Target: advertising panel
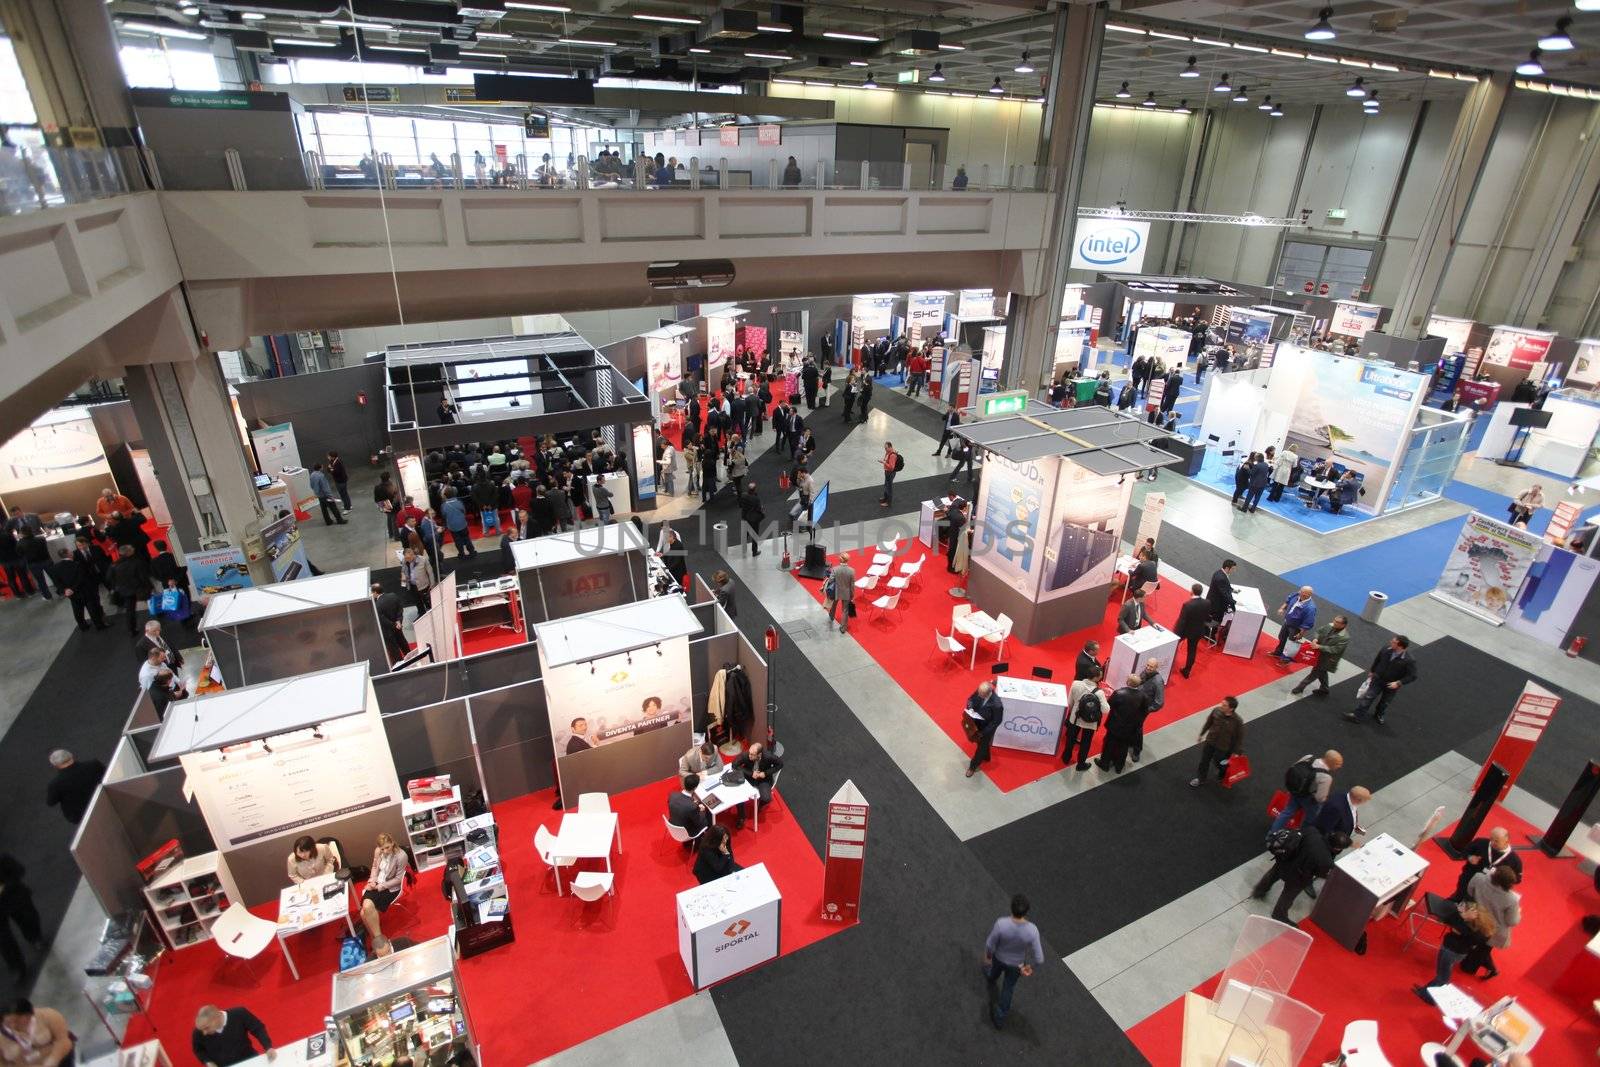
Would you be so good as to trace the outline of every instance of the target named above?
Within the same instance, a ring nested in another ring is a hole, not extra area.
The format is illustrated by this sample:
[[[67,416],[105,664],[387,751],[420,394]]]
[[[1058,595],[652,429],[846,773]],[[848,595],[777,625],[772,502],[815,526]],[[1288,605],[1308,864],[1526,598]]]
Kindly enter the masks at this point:
[[[592,749],[622,743],[646,733],[692,721],[692,706],[688,638],[680,635],[636,654],[606,656],[601,659],[545,668],[544,682],[551,729],[558,760]]]
[[[1600,340],[1586,340],[1580,341],[1566,376],[1567,384],[1591,387],[1600,386]]]
[[[1516,596],[1515,610],[1506,619],[1508,629],[1536,638],[1552,646],[1560,646],[1600,575],[1600,561],[1579,555],[1567,549],[1545,544],[1531,567]]]
[[[1122,525],[1134,484],[1130,479],[1098,475],[1069,460],[1061,461],[1043,556],[1043,581],[1038,600],[1042,601],[1110,584],[1120,547]]]
[[[1188,358],[1192,337],[1191,332],[1167,327],[1145,327],[1138,330],[1133,357],[1154,358],[1169,368],[1184,364]]]
[[[680,344],[673,338],[647,336],[645,340],[647,371],[652,399],[659,414],[661,397],[675,394],[682,379],[682,368]]]
[[[896,297],[892,294],[857,295],[852,301],[852,326],[865,331],[885,331],[889,329]]]
[[[768,332],[766,327],[742,324],[736,330],[736,356],[741,356],[747,353],[754,355],[758,360],[768,351]]]
[[[1556,334],[1525,331],[1507,327],[1496,327],[1490,335],[1483,357],[1483,363],[1526,371],[1532,369],[1534,365],[1547,359],[1550,346]]]
[[[1387,496],[1388,486],[1427,384],[1427,376],[1389,366],[1302,348],[1297,355],[1308,363],[1300,381],[1286,437],[1300,458],[1328,458],[1361,476],[1364,493],[1353,507],[1371,514]]]
[[[1468,516],[1439,580],[1431,595],[1497,625],[1504,623],[1513,610],[1517,594],[1544,545],[1537,535],[1475,512]]]
[[[706,317],[707,341],[708,371],[714,372],[727,365],[732,358],[734,353],[736,323],[732,317],[720,315]],[[707,383],[714,384],[715,380],[708,372]]]
[[[648,424],[637,424],[632,427],[632,445],[634,457],[637,496],[641,502],[653,499],[656,495],[656,467],[654,457],[654,441],[653,428]],[[626,507],[626,501],[620,502]]]
[[[1143,270],[1145,251],[1149,241],[1150,222],[1112,218],[1078,218],[1074,229],[1071,268],[1100,272],[1136,274]]]
[[[804,335],[799,331],[781,330],[779,334],[779,349],[780,355],[785,364],[801,360],[805,353]]]
[[[303,468],[292,424],[284,423],[252,431],[251,435],[261,473],[275,475],[285,468]]]
[[[1272,317],[1265,315],[1258,315],[1235,307],[1231,312],[1225,335],[1227,343],[1237,345],[1256,345],[1265,344],[1269,339],[1273,321]]]
[[[908,301],[908,323],[907,330],[910,341],[914,344],[921,344],[939,334],[944,320],[947,293],[943,291],[911,292]]]
[[[781,144],[781,126],[777,124],[762,124],[757,127],[758,145],[765,147],[774,147]]]
[[[830,800],[828,810],[828,839],[825,860],[824,893],[821,916],[824,921],[847,924],[858,921],[865,846],[870,810],[870,806],[853,782],[847,780]]]
[[[956,317],[963,322],[976,322],[992,320],[1000,317],[995,311],[995,294],[993,289],[964,289],[959,291]]]
[[[188,553],[184,560],[197,598],[203,598],[221,592],[251,587],[253,583],[244,552],[234,545]]]
[[[94,477],[103,477],[108,487],[112,485],[111,472],[91,416],[84,409],[50,411],[0,446],[0,494],[42,487]]]
[[[303,546],[297,522],[293,515],[289,514],[262,527],[261,536],[269,559],[274,581],[285,581],[311,577],[310,565]]]
[[[1491,764],[1499,765],[1508,775],[1499,794],[1501,802],[1505,799],[1561,703],[1561,697],[1529,680],[1513,707],[1489,756],[1484,763],[1474,787],[1475,792]]]
[[[1040,526],[1048,512],[1060,462],[1054,458],[1018,464],[991,453],[986,457],[977,508],[977,537],[973,550],[972,564],[985,569],[1031,599],[1037,590]]]
[[[1487,339],[1487,328],[1481,328],[1473,320],[1446,316],[1435,315],[1430,317],[1426,331],[1428,335],[1445,338],[1444,354],[1447,356],[1465,353],[1474,344],[1481,346]],[[1474,339],[1474,333],[1481,335]]]
[[[1348,301],[1339,301],[1335,303],[1328,327],[1329,333],[1358,339],[1377,327],[1378,320],[1383,309],[1377,305]]]

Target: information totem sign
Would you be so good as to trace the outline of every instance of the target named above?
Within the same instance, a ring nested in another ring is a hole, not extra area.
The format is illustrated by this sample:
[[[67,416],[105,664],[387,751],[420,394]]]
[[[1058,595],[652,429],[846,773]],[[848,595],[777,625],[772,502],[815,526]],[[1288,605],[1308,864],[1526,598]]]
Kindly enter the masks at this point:
[[[1490,766],[1497,765],[1506,771],[1507,776],[1498,798],[1503,802],[1561,703],[1561,697],[1530,681],[1525,685],[1504,725],[1501,733],[1484,764],[1474,789],[1481,783]]]
[[[870,806],[852,781],[847,780],[829,802],[824,893],[821,916],[824,921],[842,923],[858,922],[865,844]]]

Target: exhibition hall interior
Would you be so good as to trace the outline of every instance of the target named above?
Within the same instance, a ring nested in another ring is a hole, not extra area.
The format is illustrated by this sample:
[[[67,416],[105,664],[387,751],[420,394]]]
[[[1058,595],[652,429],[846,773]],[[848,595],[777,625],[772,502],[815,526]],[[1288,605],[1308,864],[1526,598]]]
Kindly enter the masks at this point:
[[[0,647],[0,1063],[110,1067],[401,1067],[1011,1062],[1176,1067],[1569,1067],[1600,1053],[1600,0],[1102,0],[889,0],[871,5],[706,0],[0,0]]]

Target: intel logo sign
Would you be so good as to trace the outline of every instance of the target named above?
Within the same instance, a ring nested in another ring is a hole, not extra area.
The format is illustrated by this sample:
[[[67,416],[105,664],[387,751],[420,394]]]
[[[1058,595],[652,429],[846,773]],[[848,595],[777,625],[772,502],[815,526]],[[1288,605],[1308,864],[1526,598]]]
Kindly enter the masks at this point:
[[[1086,235],[1079,241],[1078,250],[1080,258],[1093,264],[1106,266],[1126,263],[1138,252],[1142,245],[1143,237],[1138,230],[1128,227],[1111,227],[1097,230]]]

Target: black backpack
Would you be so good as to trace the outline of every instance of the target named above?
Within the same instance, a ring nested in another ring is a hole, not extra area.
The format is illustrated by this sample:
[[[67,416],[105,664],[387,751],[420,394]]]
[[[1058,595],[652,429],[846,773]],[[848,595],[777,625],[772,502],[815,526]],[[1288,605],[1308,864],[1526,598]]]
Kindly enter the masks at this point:
[[[1316,776],[1320,771],[1313,767],[1313,757],[1307,756],[1293,764],[1286,772],[1284,782],[1285,788],[1291,796],[1301,798],[1314,796],[1316,787]]]
[[[1282,860],[1291,856],[1297,852],[1303,838],[1303,832],[1299,829],[1286,827],[1268,834],[1266,842],[1268,852],[1276,859]]]
[[[1097,691],[1091,690],[1083,695],[1077,703],[1076,716],[1080,722],[1089,723],[1096,723],[1100,720],[1102,712]]]
[[[897,452],[895,453],[893,471],[898,473],[904,470],[904,455]]]

